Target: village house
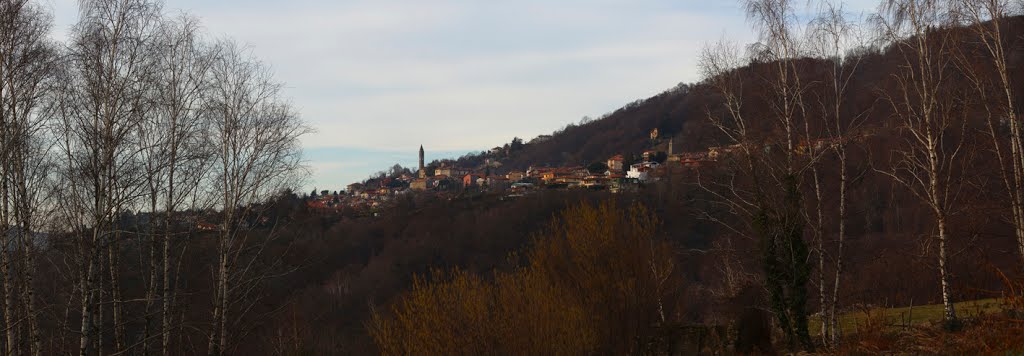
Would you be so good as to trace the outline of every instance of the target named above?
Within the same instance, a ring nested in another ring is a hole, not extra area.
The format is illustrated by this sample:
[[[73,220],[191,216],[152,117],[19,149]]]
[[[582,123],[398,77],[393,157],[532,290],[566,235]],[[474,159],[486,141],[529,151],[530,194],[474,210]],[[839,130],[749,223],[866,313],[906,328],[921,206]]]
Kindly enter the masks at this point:
[[[351,183],[353,184],[349,184],[346,188],[346,192],[350,195],[357,195],[363,188],[363,184],[361,183]]]
[[[506,176],[506,177],[509,181],[516,182],[520,181],[527,177],[526,173],[524,172],[518,172],[512,171],[514,172],[509,172]]]
[[[552,169],[548,168],[536,168],[532,166],[530,166],[525,172],[528,178],[541,178],[544,172],[545,172]]]
[[[630,170],[626,174],[626,179],[635,179],[642,183],[650,182],[655,180],[654,174],[655,170],[659,168],[659,164],[656,162],[641,162],[630,166]]]
[[[486,177],[486,184],[490,190],[495,191],[500,191],[508,189],[510,185],[510,181],[506,177],[499,175],[494,175]]]
[[[568,187],[573,187],[582,185],[585,178],[590,175],[589,171],[584,167],[574,166],[576,167],[564,167],[555,170],[553,179],[546,181],[550,184],[566,185]]]
[[[624,170],[624,158],[621,154],[612,157],[608,159],[606,164],[608,168],[609,174],[622,173]]]
[[[463,177],[463,187],[465,188],[469,188],[478,186],[478,180],[482,177],[478,174],[468,174]]]
[[[510,189],[514,192],[523,192],[533,190],[535,187],[535,185],[531,183],[518,182],[520,183],[512,183]]]
[[[435,170],[435,175],[447,176],[454,177],[463,177],[466,175],[471,173],[471,170],[467,168],[462,168],[458,167],[448,166],[447,163],[442,163],[440,167]]]
[[[647,162],[651,161],[655,159],[657,155],[657,151],[653,150],[647,150],[642,153],[643,161]]]
[[[558,171],[555,169],[547,169],[540,173],[540,179],[546,182],[550,182],[554,180],[558,174]]]
[[[572,167],[547,168],[533,169],[531,167],[531,177],[538,178],[548,184],[569,184],[582,183],[582,179],[591,174],[589,172],[585,167],[577,166]]]
[[[669,161],[674,163],[678,162],[679,165],[685,168],[691,168],[693,169],[708,165],[715,162],[715,160],[711,158],[709,152],[686,152],[678,154],[669,157]]]
[[[415,190],[422,191],[427,189],[433,184],[433,179],[429,178],[417,178],[412,181],[409,186],[411,190]]]

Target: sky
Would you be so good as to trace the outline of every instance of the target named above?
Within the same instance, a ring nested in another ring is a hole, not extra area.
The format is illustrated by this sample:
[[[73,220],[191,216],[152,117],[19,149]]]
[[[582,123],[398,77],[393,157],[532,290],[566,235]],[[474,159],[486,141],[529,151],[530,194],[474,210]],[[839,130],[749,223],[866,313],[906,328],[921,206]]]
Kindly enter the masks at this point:
[[[292,0],[165,0],[164,8],[167,13],[187,12],[199,18],[212,38],[231,38],[248,45],[254,54],[273,69],[276,79],[286,84],[284,94],[317,132],[301,139],[311,175],[303,188],[337,190],[396,164],[415,168],[420,144],[425,148],[427,161],[485,150],[520,137],[526,140],[554,131],[585,116],[597,117],[630,102],[655,95],[682,82],[698,82],[697,54],[703,45],[724,37],[745,44],[757,40],[736,0],[547,0],[384,0],[360,1]],[[39,0],[53,10],[56,23],[54,37],[61,40],[77,18],[77,0]],[[877,0],[847,0],[847,9],[852,12],[871,11]]]

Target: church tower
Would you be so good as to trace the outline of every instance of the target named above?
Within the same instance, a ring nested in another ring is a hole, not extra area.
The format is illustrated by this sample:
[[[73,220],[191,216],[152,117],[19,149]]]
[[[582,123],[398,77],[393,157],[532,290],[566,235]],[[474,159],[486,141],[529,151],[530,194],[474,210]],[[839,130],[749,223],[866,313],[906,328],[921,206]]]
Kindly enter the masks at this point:
[[[419,168],[418,175],[419,173],[419,178],[426,178],[426,175],[424,161],[425,156],[423,147],[422,144],[419,150]]]

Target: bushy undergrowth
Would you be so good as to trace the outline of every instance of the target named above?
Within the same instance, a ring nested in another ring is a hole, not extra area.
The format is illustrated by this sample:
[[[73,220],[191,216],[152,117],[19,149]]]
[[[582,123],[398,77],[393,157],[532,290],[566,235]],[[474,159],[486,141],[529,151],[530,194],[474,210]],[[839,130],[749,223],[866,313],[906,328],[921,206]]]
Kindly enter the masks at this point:
[[[658,326],[675,321],[681,286],[674,263],[674,248],[654,235],[658,222],[650,211],[639,205],[621,209],[613,201],[595,205],[583,204],[568,209],[553,221],[544,232],[535,236],[532,248],[525,253],[526,265],[509,272],[495,272],[493,276],[481,276],[456,269],[450,272],[435,271],[427,277],[418,277],[412,289],[388,312],[375,314],[367,327],[383,354],[630,354],[643,353]]]

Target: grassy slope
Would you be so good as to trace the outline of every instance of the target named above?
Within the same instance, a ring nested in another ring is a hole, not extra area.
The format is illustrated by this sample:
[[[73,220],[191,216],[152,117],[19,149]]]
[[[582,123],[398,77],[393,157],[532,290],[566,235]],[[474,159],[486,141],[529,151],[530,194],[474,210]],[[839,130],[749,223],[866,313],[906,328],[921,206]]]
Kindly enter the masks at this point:
[[[895,329],[910,325],[917,325],[941,321],[943,317],[943,304],[938,304],[930,305],[894,308],[872,308],[840,315],[840,324],[843,331],[848,335],[857,333],[861,329],[867,327],[874,327],[881,324],[888,329]],[[979,300],[955,303],[955,307],[959,317],[969,318],[987,314],[1002,312],[1002,304],[999,299],[983,299]],[[815,317],[810,320],[809,328],[812,336],[820,336],[820,320]]]

